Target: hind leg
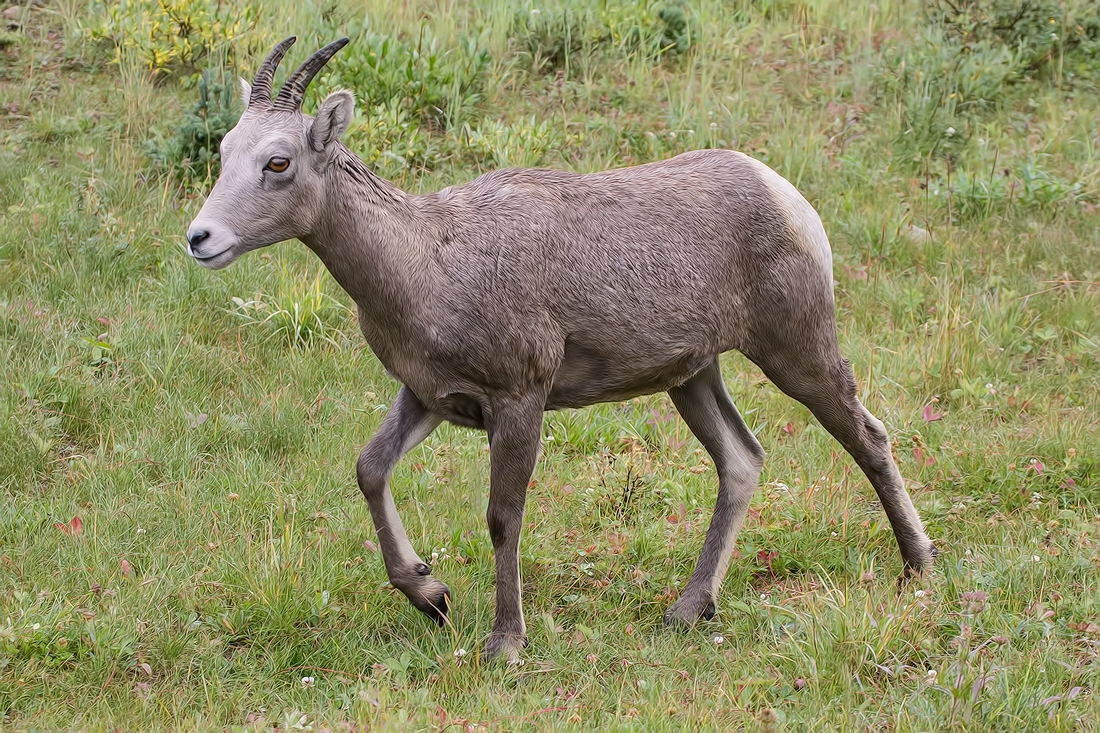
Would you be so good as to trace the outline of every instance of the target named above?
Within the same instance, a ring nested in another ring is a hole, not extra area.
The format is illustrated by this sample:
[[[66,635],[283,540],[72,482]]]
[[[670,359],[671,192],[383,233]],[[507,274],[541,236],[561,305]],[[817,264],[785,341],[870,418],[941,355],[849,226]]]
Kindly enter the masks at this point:
[[[486,516],[496,564],[496,610],[492,631],[485,645],[486,657],[517,661],[527,642],[521,595],[522,589],[518,549],[524,514],[527,490],[540,448],[543,414],[547,391],[537,388],[517,399],[495,399],[487,425],[490,450],[490,486],[488,507]]]
[[[686,383],[669,391],[670,396],[687,425],[711,456],[718,476],[717,500],[698,563],[686,587],[664,617],[666,626],[693,626],[700,617],[709,619],[714,614],[719,587],[727,571],[736,536],[744,520],[757,484],[764,457],[764,451],[744,422],[730,398],[722,381],[718,360],[716,358],[710,365]]]
[[[926,533],[892,456],[884,425],[865,408],[858,399],[856,383],[848,362],[840,354],[835,335],[835,327],[829,322],[816,335],[803,333],[804,338],[797,340],[772,339],[766,352],[746,353],[783,392],[803,403],[852,456],[871,482],[891,523],[904,563],[901,581],[930,568],[936,550]]]

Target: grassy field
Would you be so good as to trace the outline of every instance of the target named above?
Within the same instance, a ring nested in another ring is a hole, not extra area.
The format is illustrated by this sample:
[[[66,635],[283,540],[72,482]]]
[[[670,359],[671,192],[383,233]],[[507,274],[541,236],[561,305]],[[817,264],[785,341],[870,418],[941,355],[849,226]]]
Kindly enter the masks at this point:
[[[352,730],[1095,730],[1100,723],[1100,31],[1100,14],[1083,2],[971,3],[963,15],[933,2],[798,0],[530,4],[521,0],[277,3],[250,10],[242,0],[166,0],[162,5],[61,0],[6,8],[0,50],[0,729]],[[492,621],[493,563],[485,520],[489,460],[483,434],[445,425],[399,464],[392,487],[411,539],[454,593],[453,626],[437,629],[389,586],[353,465],[397,391],[358,334],[350,301],[300,243],[280,244],[212,274],[184,255],[182,235],[217,172],[210,141],[235,119],[234,89],[221,90],[222,70],[250,78],[271,43],[293,32],[300,37],[287,66],[344,32],[354,39],[310,89],[307,110],[329,89],[351,86],[361,102],[346,142],[379,172],[411,191],[429,191],[504,165],[535,165],[587,171],[657,159],[698,147],[735,147],[768,162],[817,206],[833,244],[840,338],[868,407],[888,425],[901,469],[941,554],[930,577],[897,592],[898,549],[869,483],[819,424],[736,353],[723,359],[729,391],[770,455],[714,618],[690,633],[666,634],[660,619],[694,566],[715,494],[715,473],[665,395],[548,415],[521,550],[530,646],[520,667],[484,662],[478,653]]]

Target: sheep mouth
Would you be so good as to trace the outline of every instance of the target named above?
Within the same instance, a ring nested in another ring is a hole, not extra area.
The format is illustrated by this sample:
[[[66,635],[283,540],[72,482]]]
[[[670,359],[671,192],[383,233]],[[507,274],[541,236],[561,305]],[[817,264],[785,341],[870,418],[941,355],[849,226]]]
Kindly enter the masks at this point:
[[[212,269],[220,269],[228,265],[235,259],[234,248],[230,247],[226,249],[211,255],[200,255],[194,252],[190,253],[193,259],[199,264],[205,268]]]

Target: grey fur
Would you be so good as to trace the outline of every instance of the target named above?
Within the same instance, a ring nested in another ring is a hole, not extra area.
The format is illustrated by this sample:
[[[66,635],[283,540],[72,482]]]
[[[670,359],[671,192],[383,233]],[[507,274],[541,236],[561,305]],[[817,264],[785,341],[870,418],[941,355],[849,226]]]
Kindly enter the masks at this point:
[[[934,551],[893,460],[884,427],[859,402],[851,369],[838,350],[828,243],[819,217],[795,189],[766,166],[740,153],[715,149],[685,153],[666,161],[585,175],[553,170],[497,170],[467,184],[412,197],[376,176],[338,140],[353,116],[352,95],[336,91],[321,104],[315,120],[294,110],[249,107],[223,143],[223,171],[188,235],[190,253],[207,267],[222,268],[247,251],[296,237],[313,250],[357,305],[362,333],[381,362],[404,385],[380,430],[360,456],[357,476],[379,534],[389,579],[418,608],[441,622],[450,606],[449,591],[416,555],[398,517],[387,483],[396,461],[444,421],[487,430],[492,458],[488,522],[497,562],[497,608],[486,652],[516,658],[526,638],[520,596],[518,549],[527,486],[538,454],[543,412],[667,391],[690,428],[711,455],[718,475],[718,499],[697,568],[665,619],[669,625],[690,625],[711,613],[765,456],[722,384],[717,355],[732,349],[744,353],[784,392],[804,403],[853,456],[876,489],[898,539],[906,576],[930,567]],[[273,156],[290,162],[282,174],[263,169]]]

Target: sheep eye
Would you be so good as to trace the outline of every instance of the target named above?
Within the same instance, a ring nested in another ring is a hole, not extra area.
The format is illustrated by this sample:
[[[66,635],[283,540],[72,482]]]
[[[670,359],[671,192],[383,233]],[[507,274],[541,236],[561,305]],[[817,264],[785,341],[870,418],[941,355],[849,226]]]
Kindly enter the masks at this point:
[[[265,166],[265,169],[278,173],[286,171],[289,166],[289,160],[281,157],[272,157]]]

